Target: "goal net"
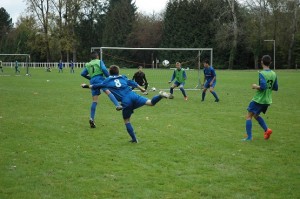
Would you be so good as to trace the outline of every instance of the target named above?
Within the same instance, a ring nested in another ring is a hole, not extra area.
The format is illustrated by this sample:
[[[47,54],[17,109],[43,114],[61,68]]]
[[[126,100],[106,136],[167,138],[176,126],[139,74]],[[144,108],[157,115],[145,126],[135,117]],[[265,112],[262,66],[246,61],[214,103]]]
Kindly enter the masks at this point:
[[[185,85],[185,89],[190,90],[196,90],[200,89],[201,81],[203,75],[201,62],[205,59],[209,59],[212,65],[213,59],[213,48],[138,48],[116,47],[91,47],[91,51],[98,51],[100,54],[100,58],[103,59],[107,67],[113,64],[118,65],[121,69],[120,73],[127,76],[131,80],[138,66],[143,66],[143,71],[146,75],[147,80],[149,85],[148,88],[154,88],[163,90],[165,89],[169,89],[170,85],[167,83],[170,81],[174,71],[176,62],[180,62],[185,70],[187,75],[187,79]],[[162,62],[167,59],[170,63],[168,66],[164,66]]]

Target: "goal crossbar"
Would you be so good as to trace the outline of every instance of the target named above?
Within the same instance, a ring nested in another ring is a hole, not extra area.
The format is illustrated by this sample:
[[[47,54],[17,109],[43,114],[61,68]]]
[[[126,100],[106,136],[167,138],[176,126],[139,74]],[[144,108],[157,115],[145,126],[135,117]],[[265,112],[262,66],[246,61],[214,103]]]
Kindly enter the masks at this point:
[[[213,62],[213,48],[141,48],[123,47],[91,47],[91,52],[94,51],[100,51],[100,59],[103,59],[103,51],[106,50],[138,50],[151,51],[149,50],[156,51],[198,51],[198,83],[195,88],[199,89],[201,87],[200,72],[200,62],[201,64],[200,56],[203,50],[204,51],[209,51],[210,53],[210,63],[212,66]]]

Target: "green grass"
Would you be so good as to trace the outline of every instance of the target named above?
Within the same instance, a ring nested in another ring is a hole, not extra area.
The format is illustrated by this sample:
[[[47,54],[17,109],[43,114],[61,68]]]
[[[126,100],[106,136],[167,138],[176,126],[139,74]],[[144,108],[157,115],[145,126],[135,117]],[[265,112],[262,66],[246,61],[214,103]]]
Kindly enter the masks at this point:
[[[253,131],[254,141],[245,143],[240,141],[244,134],[246,109],[255,92],[249,87],[253,83],[257,83],[258,75],[256,71],[217,71],[218,79],[216,91],[221,99],[220,103],[215,103],[212,95],[208,93],[205,102],[201,103],[201,91],[187,91],[190,100],[184,101],[180,91],[175,91],[175,100],[163,100],[154,107],[143,107],[135,111],[131,119],[139,141],[138,145],[128,143],[129,137],[124,126],[120,112],[115,111],[112,104],[105,95],[101,95],[96,114],[97,129],[90,129],[88,122],[91,99],[89,91],[79,87],[80,83],[86,82],[79,74],[79,70],[74,74],[66,73],[60,74],[56,71],[48,73],[41,69],[30,69],[31,76],[14,76],[13,69],[5,69],[5,73],[12,76],[0,76],[0,198],[150,198],[189,198],[300,198],[300,162],[299,158],[300,146],[300,108],[299,79],[300,75],[299,71],[277,71],[279,82],[279,92],[273,92],[273,103],[264,118],[273,133],[269,141],[264,141],[262,129],[253,121]],[[167,82],[171,75],[169,70],[165,78],[161,72],[145,71],[150,82]],[[121,73],[131,76],[135,70],[122,70]],[[149,98],[153,97],[155,92],[150,92]],[[192,82],[191,86],[198,83]]]

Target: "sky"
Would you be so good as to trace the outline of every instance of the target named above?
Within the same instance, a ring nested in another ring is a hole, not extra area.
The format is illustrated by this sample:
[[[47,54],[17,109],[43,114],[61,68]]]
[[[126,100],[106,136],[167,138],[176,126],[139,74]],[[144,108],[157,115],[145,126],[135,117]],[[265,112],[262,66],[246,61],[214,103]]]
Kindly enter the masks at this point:
[[[0,0],[0,7],[4,7],[5,9],[12,19],[13,23],[16,23],[18,18],[20,15],[25,13],[26,5],[25,0]],[[138,13],[139,12],[147,14],[151,14],[154,12],[158,13],[164,10],[168,1],[169,0],[136,0],[136,5],[138,9]]]

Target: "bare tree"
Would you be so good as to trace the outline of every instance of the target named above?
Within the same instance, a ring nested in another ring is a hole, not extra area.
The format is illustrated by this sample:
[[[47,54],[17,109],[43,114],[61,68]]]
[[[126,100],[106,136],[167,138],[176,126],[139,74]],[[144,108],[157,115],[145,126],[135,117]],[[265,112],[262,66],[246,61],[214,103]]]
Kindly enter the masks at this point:
[[[45,48],[47,61],[50,61],[51,59],[50,49],[49,34],[49,25],[50,7],[50,0],[28,0],[29,8],[35,15],[40,23],[42,27],[42,32],[44,36],[44,38]]]
[[[238,25],[237,16],[235,10],[235,0],[227,0],[228,3],[231,10],[231,14],[233,19],[232,23],[233,33],[233,39],[231,48],[230,52],[229,63],[229,69],[232,69],[234,63],[233,63],[236,53],[237,46],[238,32]]]
[[[294,0],[293,5],[294,3],[293,8],[293,15],[291,31],[291,39],[288,52],[288,68],[291,68],[292,56],[293,49],[295,44],[295,35],[297,30],[297,26],[298,20],[299,20],[297,15],[297,11],[299,7],[300,3],[298,0]]]

